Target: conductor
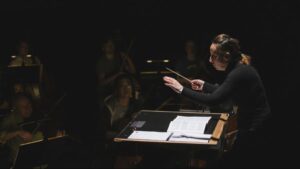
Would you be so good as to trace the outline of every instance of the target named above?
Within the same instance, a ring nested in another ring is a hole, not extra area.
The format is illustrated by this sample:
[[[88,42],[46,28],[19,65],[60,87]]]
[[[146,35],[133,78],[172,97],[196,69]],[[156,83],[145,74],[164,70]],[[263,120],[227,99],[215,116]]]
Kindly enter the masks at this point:
[[[238,106],[238,117],[237,121],[238,125],[238,131],[235,142],[231,151],[223,164],[227,166],[227,164],[242,165],[258,164],[260,159],[259,155],[262,155],[261,150],[264,148],[260,146],[261,137],[264,135],[263,130],[266,123],[270,116],[270,109],[262,81],[258,73],[253,66],[250,65],[250,57],[240,52],[240,48],[239,41],[226,34],[220,34],[213,39],[210,48],[210,56],[209,61],[217,71],[225,71],[226,75],[225,81],[220,86],[216,86],[199,79],[191,80],[192,89],[183,87],[176,79],[169,77],[164,77],[163,79],[166,85],[181,95],[199,102],[208,106],[215,106],[228,99],[232,99],[235,105]]]

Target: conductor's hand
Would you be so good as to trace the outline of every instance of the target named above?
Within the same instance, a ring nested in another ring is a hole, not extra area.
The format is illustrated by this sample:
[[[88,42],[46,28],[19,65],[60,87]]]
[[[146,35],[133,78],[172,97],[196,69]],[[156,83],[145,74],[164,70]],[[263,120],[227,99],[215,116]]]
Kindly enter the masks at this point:
[[[19,131],[18,134],[19,137],[23,139],[23,140],[27,142],[32,140],[33,137],[32,134],[26,131]]]
[[[196,79],[191,81],[192,89],[195,90],[202,91],[203,89],[204,84],[205,82],[204,81],[199,79]]]
[[[163,79],[165,83],[165,85],[169,87],[175,91],[177,93],[181,93],[183,89],[183,86],[175,79],[167,76],[166,75]]]

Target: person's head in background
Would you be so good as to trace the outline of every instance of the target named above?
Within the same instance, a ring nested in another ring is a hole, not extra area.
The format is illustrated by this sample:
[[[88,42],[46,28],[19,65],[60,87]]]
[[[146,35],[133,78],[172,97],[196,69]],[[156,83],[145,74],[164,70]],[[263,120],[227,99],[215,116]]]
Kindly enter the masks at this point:
[[[116,49],[115,43],[114,43],[113,39],[107,39],[103,42],[102,47],[102,51],[105,56],[109,58],[114,56]]]
[[[125,74],[118,77],[115,82],[115,89],[114,93],[115,97],[119,98],[120,99],[129,99],[129,100],[133,98],[134,94],[134,87],[132,79],[129,75],[125,75]]]
[[[14,83],[13,86],[13,94],[16,94],[25,92],[24,87],[21,83]]]
[[[13,112],[19,114],[23,119],[27,119],[31,117],[33,112],[33,101],[29,95],[22,93],[20,93],[16,95],[13,101]]]
[[[226,71],[227,68],[229,64],[234,64],[239,62],[243,64],[249,65],[250,63],[250,57],[246,55],[241,53],[240,49],[240,45],[238,40],[228,35],[224,34],[219,34],[221,35],[218,35],[214,38],[210,47],[210,56],[209,61],[213,66],[216,70],[222,71]]]
[[[198,58],[196,58],[198,53],[198,48],[195,41],[191,40],[187,40],[185,43],[185,49],[184,47],[186,55],[188,61],[194,61]]]
[[[20,40],[17,46],[17,55],[20,56],[24,57],[30,54],[29,52],[31,51],[29,51],[30,47],[29,42],[25,40]]]

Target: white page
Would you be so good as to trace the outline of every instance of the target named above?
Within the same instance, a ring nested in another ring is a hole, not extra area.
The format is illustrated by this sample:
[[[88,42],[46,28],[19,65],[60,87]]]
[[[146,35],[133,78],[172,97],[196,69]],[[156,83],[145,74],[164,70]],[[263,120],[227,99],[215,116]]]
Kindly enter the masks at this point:
[[[164,141],[166,141],[168,137],[169,137],[171,133],[169,132],[160,132],[144,131],[135,131],[127,138],[130,139],[147,140]]]
[[[200,123],[208,123],[211,118],[211,116],[178,116],[172,121],[181,121],[179,120],[194,122],[196,121]]]
[[[168,132],[189,132],[204,133],[205,127],[206,127],[206,123],[193,122],[183,121],[174,121],[170,123],[168,130]]]
[[[204,133],[206,125],[211,118],[212,117],[195,117],[181,116],[177,116],[174,120],[170,122],[168,129],[168,132],[179,132],[188,133],[186,132]]]
[[[207,140],[211,139],[212,135],[210,134],[193,133],[190,133],[186,132],[188,133],[184,133],[176,132],[178,133],[173,133],[171,138],[177,138],[181,137],[186,138],[203,139],[207,139]]]
[[[212,135],[210,134],[206,134],[190,133],[183,133],[177,132],[179,133],[173,133],[169,140],[169,141],[184,142],[195,142],[208,143]]]
[[[203,139],[199,139],[187,138],[183,137],[177,138],[172,137],[168,140],[170,141],[179,142],[193,142],[208,143],[209,141],[210,140]]]

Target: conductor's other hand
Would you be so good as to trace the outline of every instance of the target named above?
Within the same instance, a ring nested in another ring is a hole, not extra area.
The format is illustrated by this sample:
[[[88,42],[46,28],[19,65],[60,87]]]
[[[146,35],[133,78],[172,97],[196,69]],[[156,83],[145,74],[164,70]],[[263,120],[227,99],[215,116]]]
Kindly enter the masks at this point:
[[[23,140],[27,142],[32,140],[33,137],[32,134],[26,131],[19,131],[18,134],[19,137],[23,139]]]
[[[183,86],[175,79],[167,76],[166,75],[163,79],[165,83],[165,85],[169,87],[175,91],[177,93],[181,93],[183,89]]]
[[[193,83],[191,83],[193,91],[194,90],[202,91],[203,89],[204,84],[205,82],[204,81],[199,79],[196,79],[191,81]]]

